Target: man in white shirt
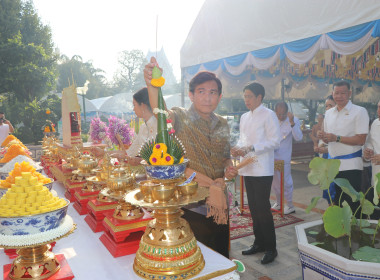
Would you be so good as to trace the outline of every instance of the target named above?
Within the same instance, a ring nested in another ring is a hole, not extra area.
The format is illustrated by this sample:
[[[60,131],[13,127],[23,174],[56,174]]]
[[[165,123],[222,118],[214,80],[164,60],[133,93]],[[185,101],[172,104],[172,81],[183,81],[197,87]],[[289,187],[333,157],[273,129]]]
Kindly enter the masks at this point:
[[[330,110],[326,111],[324,123],[324,131],[318,135],[328,144],[329,158],[340,159],[341,163],[338,174],[335,178],[346,178],[351,184],[355,190],[360,191],[361,187],[361,174],[363,169],[362,154],[362,146],[364,145],[368,131],[369,116],[365,108],[353,104],[350,100],[351,95],[350,84],[345,81],[340,81],[334,84],[333,96],[336,106]],[[347,194],[343,193],[341,203],[346,200],[354,213],[360,202],[353,203],[351,199]],[[338,205],[342,190],[336,185],[336,193],[333,204]]]
[[[2,112],[0,112],[0,145],[4,142],[5,138],[10,134],[8,133],[13,133],[14,131],[14,129],[12,125],[9,121],[5,119],[5,114]]]
[[[380,101],[378,102],[377,111],[378,117],[377,119],[373,121],[365,146],[364,153],[364,159],[368,161],[371,161],[372,165],[372,184],[374,184],[374,181],[376,174],[380,173]]]
[[[284,196],[287,202],[287,205],[284,210],[284,214],[290,214],[296,211],[292,202],[293,188],[293,182],[291,174],[291,164],[292,144],[293,140],[298,141],[302,140],[303,136],[300,126],[300,121],[290,112],[288,112],[288,105],[284,102],[280,102],[275,105],[275,112],[280,122],[280,128],[281,138],[280,147],[275,150],[274,156],[275,160],[284,160]],[[276,170],[273,177],[272,188],[275,193],[277,202],[271,207],[279,211],[281,203],[281,175],[280,171]]]
[[[274,112],[263,106],[262,101],[265,95],[265,89],[261,84],[255,83],[251,83],[244,87],[244,99],[246,106],[250,111],[242,115],[240,122],[240,134],[238,144],[231,150],[232,156],[249,157],[256,157],[256,162],[250,164],[240,169],[239,174],[244,177],[248,201],[249,206],[253,221],[253,229],[255,237],[254,243],[249,249],[242,251],[242,255],[250,255],[265,251],[265,253],[260,263],[265,264],[272,262],[277,255],[276,244],[276,238],[272,212],[271,214],[270,194],[274,171],[274,150],[279,147],[280,141],[280,131],[279,122]]]

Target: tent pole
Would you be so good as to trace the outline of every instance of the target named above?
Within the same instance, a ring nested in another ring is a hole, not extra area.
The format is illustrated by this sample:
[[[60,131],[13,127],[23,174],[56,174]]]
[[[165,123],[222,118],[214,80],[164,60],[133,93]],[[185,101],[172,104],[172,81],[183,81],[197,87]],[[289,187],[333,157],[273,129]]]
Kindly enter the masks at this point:
[[[184,71],[182,67],[181,69],[181,105],[184,109],[185,107],[185,86],[184,75]]]

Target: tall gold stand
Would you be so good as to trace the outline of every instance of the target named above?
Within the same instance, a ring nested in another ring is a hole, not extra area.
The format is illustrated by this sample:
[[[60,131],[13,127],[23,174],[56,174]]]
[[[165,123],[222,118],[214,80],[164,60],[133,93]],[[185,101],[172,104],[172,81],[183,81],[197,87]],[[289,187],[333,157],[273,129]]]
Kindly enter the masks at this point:
[[[133,204],[154,209],[153,214],[154,219],[149,222],[141,239],[138,251],[137,251],[133,267],[135,272],[141,277],[148,279],[160,279],[164,276],[172,276],[176,279],[187,279],[197,274],[203,269],[205,264],[203,256],[188,222],[180,217],[183,213],[179,207],[205,199],[208,195],[208,189],[199,187],[196,193],[190,196],[182,196],[178,193],[168,201],[155,201],[150,203],[142,193],[138,190],[134,190],[126,195],[126,201]]]

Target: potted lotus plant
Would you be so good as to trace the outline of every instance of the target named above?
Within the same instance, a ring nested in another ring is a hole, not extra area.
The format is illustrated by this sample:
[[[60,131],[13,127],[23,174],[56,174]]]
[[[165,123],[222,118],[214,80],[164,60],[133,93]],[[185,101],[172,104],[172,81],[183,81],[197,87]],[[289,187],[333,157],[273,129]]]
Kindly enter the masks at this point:
[[[376,175],[374,185],[364,193],[356,191],[346,179],[340,178],[335,178],[339,172],[340,160],[332,159],[315,158],[309,163],[310,171],[307,178],[311,184],[320,186],[321,190],[327,190],[330,197],[329,186],[333,181],[345,193],[349,195],[353,202],[359,202],[358,208],[352,210],[346,201],[338,204],[343,206],[331,205],[324,212],[322,219],[296,226],[299,253],[302,266],[304,279],[380,279],[380,221],[368,219],[378,207],[380,188],[380,173]],[[320,197],[314,197],[305,212],[310,212],[319,201]],[[372,202],[366,198],[369,192],[374,192],[374,198]]]

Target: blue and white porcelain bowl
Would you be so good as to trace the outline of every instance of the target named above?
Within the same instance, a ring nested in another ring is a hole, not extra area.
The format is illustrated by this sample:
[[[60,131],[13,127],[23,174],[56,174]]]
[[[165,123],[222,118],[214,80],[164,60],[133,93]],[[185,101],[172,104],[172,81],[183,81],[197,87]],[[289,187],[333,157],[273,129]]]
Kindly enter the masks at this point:
[[[4,194],[5,196],[5,194],[8,190],[8,188],[0,188],[0,199]]]
[[[147,175],[151,178],[158,179],[175,179],[183,176],[187,164],[189,160],[188,159],[184,159],[182,163],[174,165],[148,165],[144,160],[142,163],[144,166],[146,170]]]
[[[4,217],[0,216],[0,234],[7,235],[27,235],[34,234],[47,231],[56,228],[62,224],[67,213],[68,206],[70,203],[67,199],[63,199],[67,202],[66,205],[58,209],[49,212],[33,215],[28,216],[8,217]]]
[[[49,183],[43,185],[49,189],[50,192],[52,189],[52,188],[54,181],[52,181]]]
[[[0,173],[0,180],[4,180],[8,177],[9,173],[1,172]]]

